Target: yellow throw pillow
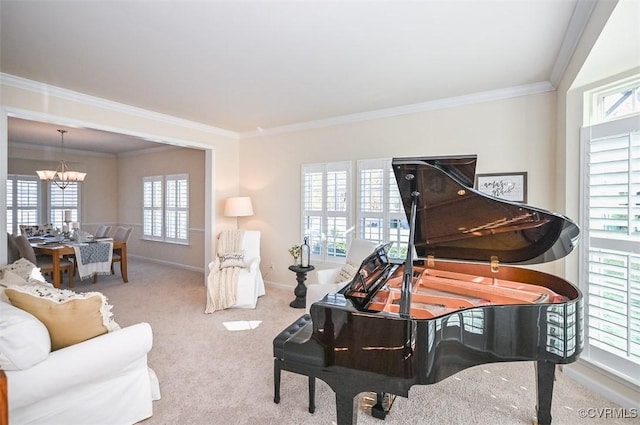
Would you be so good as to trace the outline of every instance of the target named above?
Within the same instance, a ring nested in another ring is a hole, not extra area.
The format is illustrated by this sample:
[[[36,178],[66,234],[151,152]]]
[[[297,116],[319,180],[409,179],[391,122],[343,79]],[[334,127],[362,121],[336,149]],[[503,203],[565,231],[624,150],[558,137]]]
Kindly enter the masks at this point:
[[[83,293],[76,293],[72,291],[47,287],[26,286],[20,287],[13,286],[5,290],[5,294],[13,305],[32,314],[46,326],[51,339],[51,350],[54,351],[89,339],[120,328],[111,318],[111,308],[103,294],[97,292]]]

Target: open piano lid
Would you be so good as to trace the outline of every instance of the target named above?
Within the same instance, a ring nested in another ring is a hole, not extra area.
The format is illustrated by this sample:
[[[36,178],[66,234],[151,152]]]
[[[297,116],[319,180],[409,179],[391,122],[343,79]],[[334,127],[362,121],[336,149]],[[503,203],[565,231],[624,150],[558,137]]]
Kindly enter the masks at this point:
[[[564,257],[576,247],[579,237],[579,227],[570,219],[561,215],[523,204],[504,200],[487,195],[474,189],[476,156],[394,158],[392,164],[406,214],[410,217],[411,201],[411,192],[419,192],[415,228],[415,251],[420,258],[432,256],[438,259],[448,259],[489,262],[496,256],[500,263],[523,264],[533,264],[551,261]]]

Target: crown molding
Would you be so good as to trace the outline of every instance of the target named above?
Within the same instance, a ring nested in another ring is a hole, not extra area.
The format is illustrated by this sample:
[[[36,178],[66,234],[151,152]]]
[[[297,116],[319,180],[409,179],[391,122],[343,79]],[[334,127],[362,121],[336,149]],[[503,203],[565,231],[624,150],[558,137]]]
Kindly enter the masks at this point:
[[[13,87],[39,93],[45,93],[49,96],[54,96],[63,99],[93,106],[143,118],[188,128],[195,130],[230,138],[237,140],[239,136],[237,132],[222,129],[212,126],[180,118],[143,109],[97,97],[54,86],[5,73],[0,73],[0,83]]]
[[[163,146],[131,151],[119,153],[117,155],[118,158],[135,156],[168,151],[171,150],[179,149],[182,147],[173,145],[168,145],[164,144]],[[197,149],[196,147],[191,149]],[[189,148],[191,147],[186,147]]]
[[[0,82],[6,85],[39,93],[44,93],[58,97],[145,118],[173,124],[230,138],[237,140],[316,129],[425,112],[517,97],[547,92],[555,90],[555,86],[548,81],[504,88],[426,102],[345,115],[247,132],[235,132],[171,116],[142,109],[96,97],[30,80],[4,73],[0,73]]]
[[[366,121],[419,113],[474,104],[554,91],[555,87],[547,81],[511,87],[448,98],[402,106],[340,116],[330,118],[259,130],[239,133],[240,139],[244,139],[322,128]]]
[[[168,151],[179,149],[182,147],[164,144],[161,146],[124,152],[116,154],[107,153],[88,150],[64,148],[64,152],[58,147],[46,146],[29,143],[13,142],[9,142],[10,148],[32,150],[43,152],[51,152],[56,153],[62,156],[62,154],[72,154],[96,157],[111,158],[117,158],[135,156]]]
[[[84,150],[64,148],[64,150],[60,147],[55,147],[51,146],[41,145],[31,143],[13,142],[9,141],[8,143],[9,147],[17,149],[21,149],[32,150],[42,152],[51,152],[59,154],[61,156],[68,154],[73,154],[89,156],[110,158],[114,158],[117,156],[114,154],[106,153]]]
[[[598,0],[578,0],[575,7],[565,34],[557,57],[550,76],[550,82],[556,89],[566,71],[572,57],[593,12]]]

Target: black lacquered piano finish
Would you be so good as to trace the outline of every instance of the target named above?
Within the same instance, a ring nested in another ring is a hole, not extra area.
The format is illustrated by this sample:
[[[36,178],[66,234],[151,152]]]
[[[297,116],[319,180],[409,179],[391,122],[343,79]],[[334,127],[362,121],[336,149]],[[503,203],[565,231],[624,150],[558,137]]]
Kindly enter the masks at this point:
[[[578,240],[579,229],[570,219],[544,210],[487,196],[474,190],[475,156],[394,159],[393,165],[412,233],[407,263],[399,264],[388,260],[386,246],[381,246],[364,261],[354,279],[336,294],[330,294],[311,306],[312,331],[308,337],[285,343],[283,360],[288,369],[324,380],[335,391],[338,425],[355,424],[357,417],[357,395],[363,392],[387,393],[407,397],[410,386],[435,383],[469,367],[492,362],[535,361],[537,366],[537,416],[539,424],[550,424],[555,365],[575,362],[583,347],[583,300],[580,291],[570,282],[550,274],[505,264],[533,264],[561,258],[571,252]]]

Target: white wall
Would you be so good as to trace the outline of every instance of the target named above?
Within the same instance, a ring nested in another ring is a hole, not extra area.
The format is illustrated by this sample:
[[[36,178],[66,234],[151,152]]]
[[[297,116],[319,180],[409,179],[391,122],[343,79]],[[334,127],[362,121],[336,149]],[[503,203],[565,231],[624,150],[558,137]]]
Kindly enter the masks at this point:
[[[241,192],[252,197],[256,215],[240,221],[241,228],[262,229],[262,270],[266,280],[293,286],[295,282],[294,274],[286,269],[291,262],[287,249],[292,245],[300,242],[300,198],[301,164],[317,162],[410,156],[478,154],[477,173],[528,171],[528,203],[557,212],[555,175],[556,101],[555,91],[538,94],[401,116],[278,135],[242,139],[240,149],[241,160],[240,169]]]
[[[623,73],[609,73],[609,79],[598,81],[584,81],[583,87],[574,87],[574,82],[582,71],[586,61],[617,5],[617,1],[607,2],[600,1],[596,5],[567,69],[558,87],[558,139],[556,154],[559,160],[557,166],[558,183],[557,204],[570,215],[580,219],[580,129],[584,124],[584,97],[585,91],[615,79],[623,78],[632,73],[640,72],[638,68],[629,70]],[[639,390],[603,369],[580,359],[575,363],[564,368],[567,375],[627,408],[638,408]],[[584,290],[585,284],[581,279],[579,256],[575,255],[567,258],[565,274],[566,278],[577,283]],[[611,63],[612,69],[616,67],[617,63]],[[616,61],[612,56],[609,60]],[[594,76],[593,70],[588,71]]]
[[[205,184],[204,180],[205,168],[205,156],[202,150],[193,149],[171,148],[157,152],[123,156],[118,159],[118,221],[134,229],[128,247],[128,254],[183,266],[204,271],[209,261],[204,261]],[[164,243],[142,239],[143,177],[185,173],[189,175],[189,244],[185,245]]]

